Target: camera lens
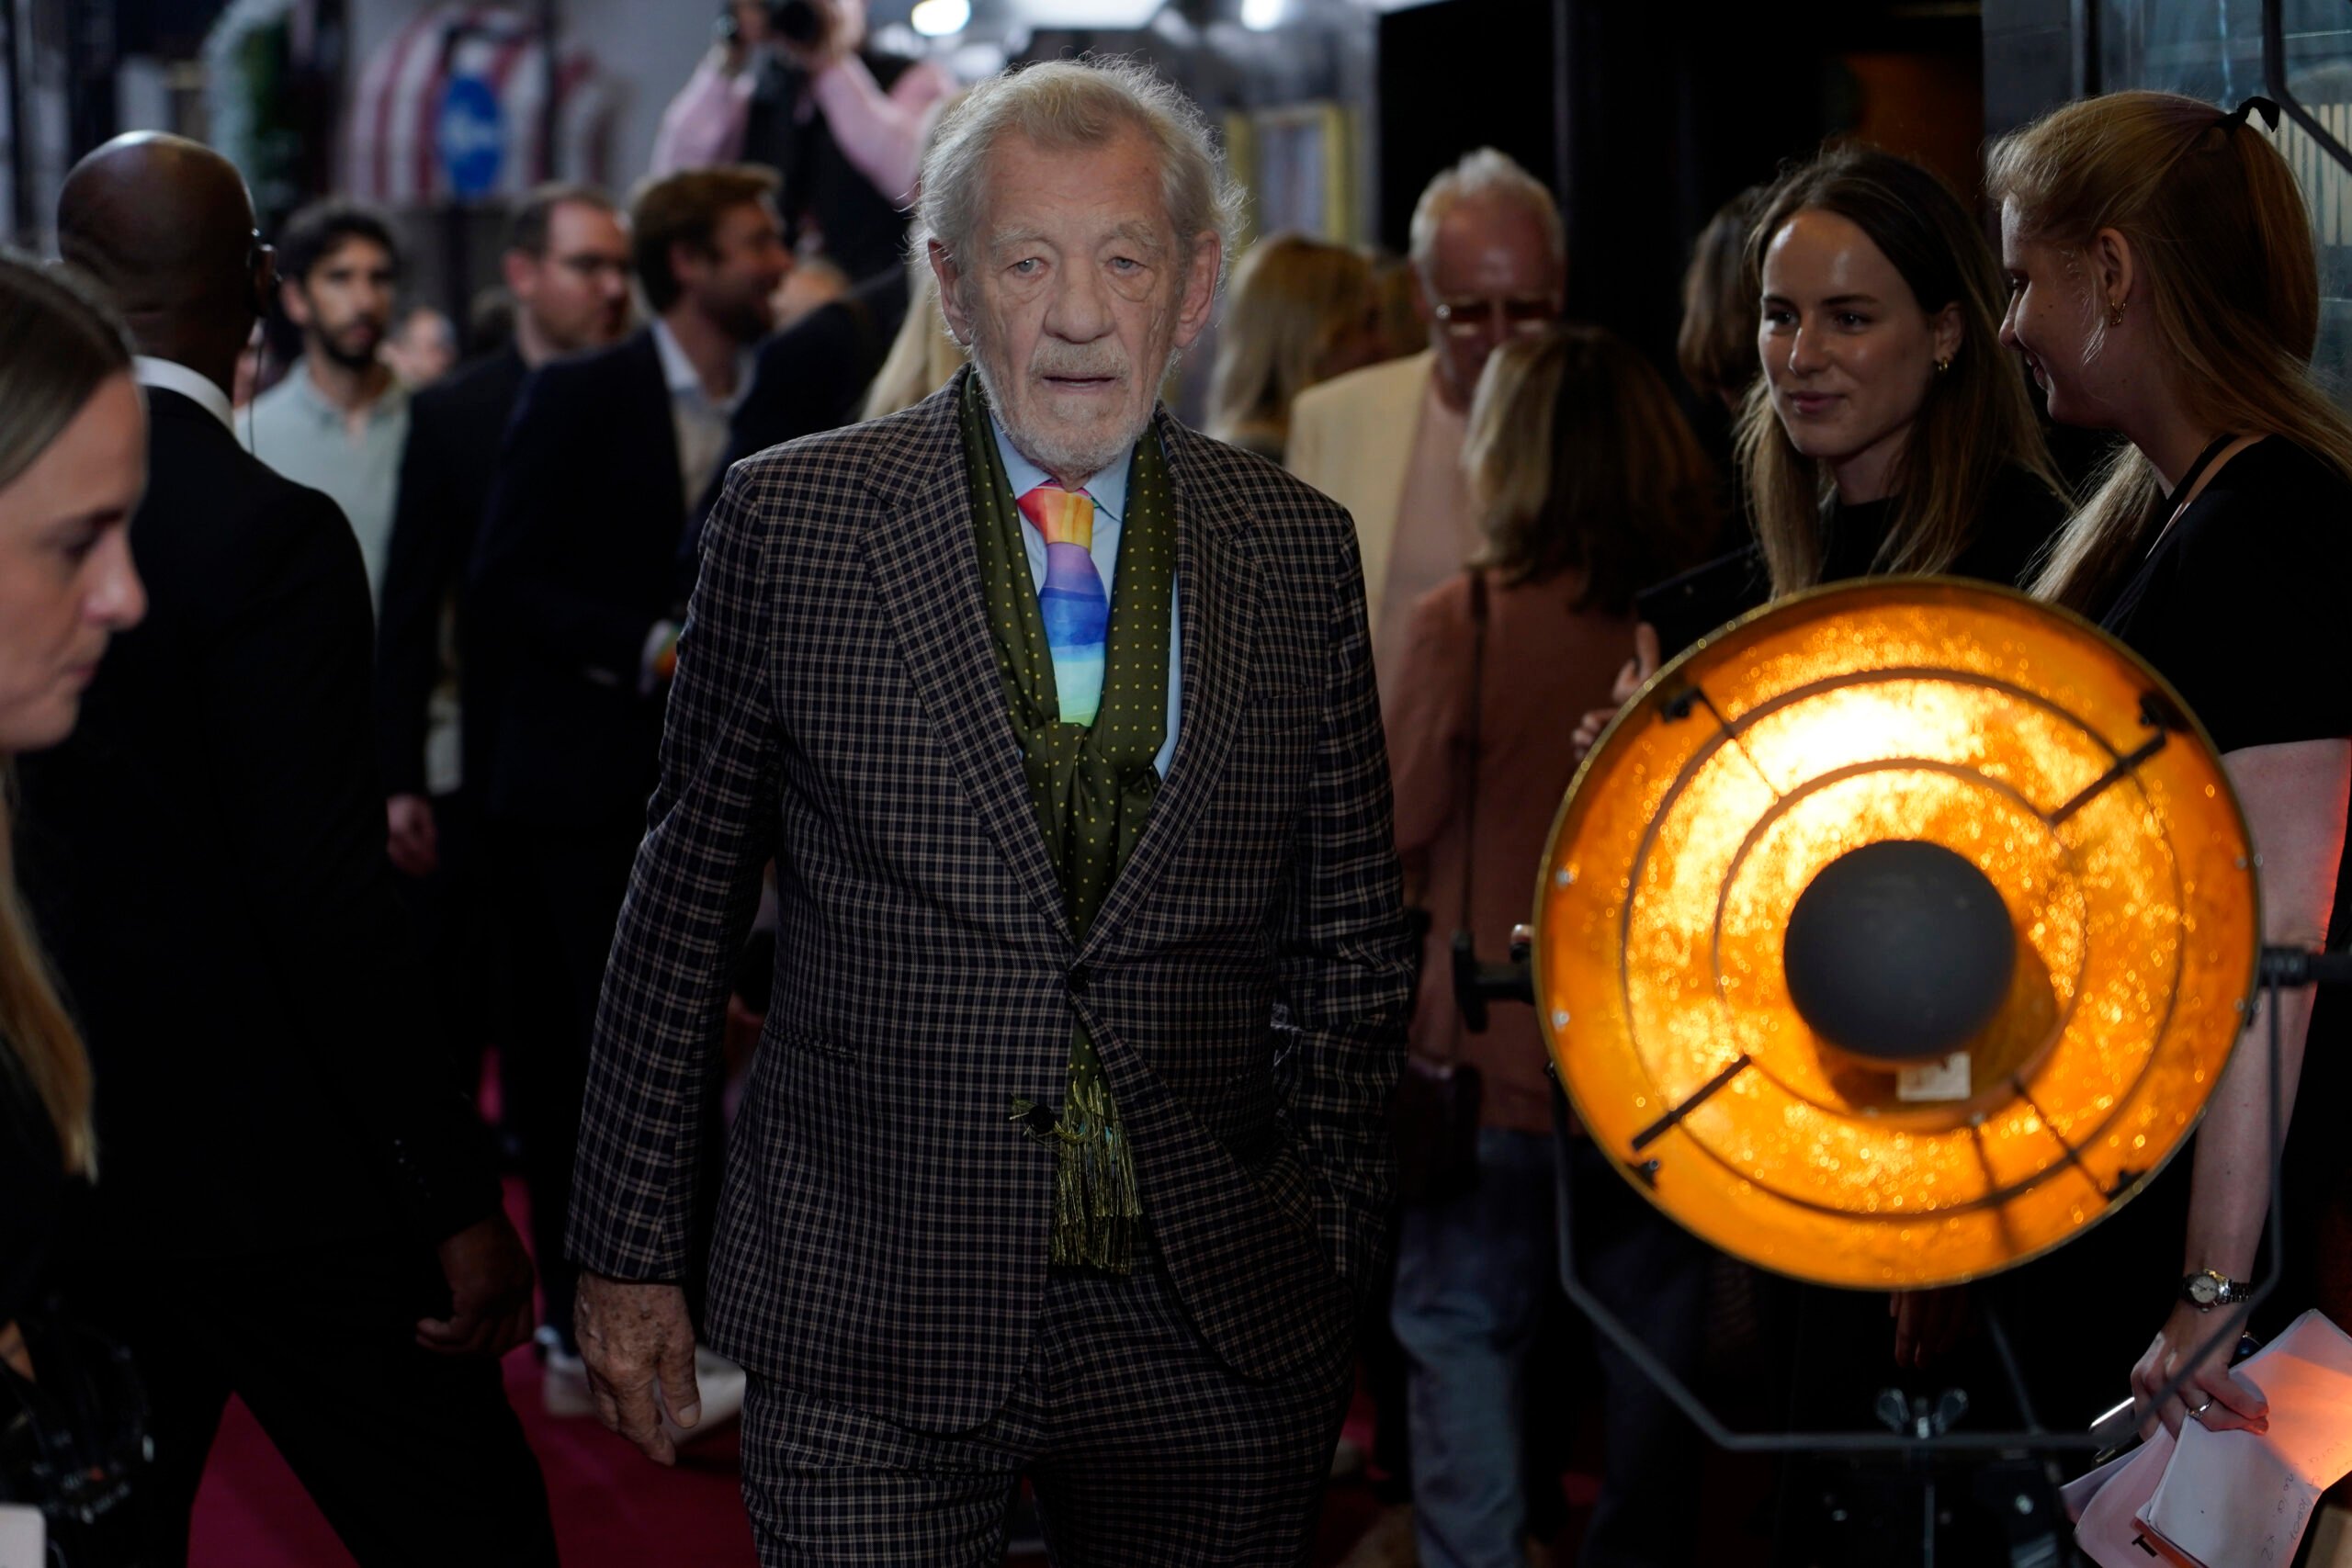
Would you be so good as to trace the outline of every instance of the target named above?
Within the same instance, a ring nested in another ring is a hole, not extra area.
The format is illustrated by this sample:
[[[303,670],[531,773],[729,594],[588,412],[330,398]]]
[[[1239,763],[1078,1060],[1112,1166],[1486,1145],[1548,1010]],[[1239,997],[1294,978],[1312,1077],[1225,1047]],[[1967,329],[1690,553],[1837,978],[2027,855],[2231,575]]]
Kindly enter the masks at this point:
[[[778,36],[796,45],[808,45],[818,40],[823,30],[823,23],[814,0],[773,0],[770,8],[771,26]]]

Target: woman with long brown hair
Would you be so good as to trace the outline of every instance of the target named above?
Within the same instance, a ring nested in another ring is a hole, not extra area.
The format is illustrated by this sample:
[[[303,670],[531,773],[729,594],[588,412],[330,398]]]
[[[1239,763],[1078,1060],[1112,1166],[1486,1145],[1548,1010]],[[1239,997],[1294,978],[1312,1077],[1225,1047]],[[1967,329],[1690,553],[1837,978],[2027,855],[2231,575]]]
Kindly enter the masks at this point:
[[[2352,576],[2352,423],[2312,376],[2321,298],[2310,217],[2288,164],[2248,115],[2277,107],[2255,98],[2232,112],[2168,93],[2129,92],[2072,104],[1998,142],[1989,158],[2011,297],[2003,333],[2047,390],[2052,418],[2125,437],[2033,584],[2037,593],[2095,619],[2139,651],[2178,690],[2222,752],[2261,859],[2264,941],[2306,948],[2342,941],[2338,907],[2352,785],[2352,697],[2340,676],[2342,595]],[[2189,1416],[2214,1429],[2265,1425],[2262,1396],[2229,1371],[2226,1348],[2195,1359],[2222,1320],[2211,1312],[2275,1272],[2277,1321],[2315,1302],[2349,1315],[2322,1290],[2320,1224],[2351,1190],[2343,1139],[2317,1122],[2340,1111],[2352,1081],[2352,1014],[2305,989],[2282,1002],[2279,1100],[2296,1112],[2287,1145],[2286,1256],[2257,1259],[2268,1200],[2269,1055],[2266,1001],[2215,1089],[2190,1150],[2121,1215],[2069,1251],[2089,1283],[2073,1310],[2089,1323],[2120,1322],[2128,1342],[2068,1359],[2103,1376],[2111,1400],[2131,1355],[2132,1393],[2170,1429]],[[2154,1396],[2195,1359],[2186,1386],[2157,1406]],[[2143,1352],[2137,1338],[2169,1300],[2169,1312]]]
[[[81,700],[112,634],[137,623],[145,602],[129,554],[126,523],[145,484],[145,415],[122,334],[108,314],[66,278],[0,253],[0,759],[58,743],[74,728]],[[38,1376],[17,1320],[36,1304],[68,1183],[96,1174],[90,1066],[42,957],[13,882],[8,797],[0,794],[0,1362],[23,1378]]]
[[[2050,460],[2020,377],[1997,343],[2001,296],[1996,265],[1973,215],[1945,184],[1920,165],[1878,150],[1847,148],[1827,152],[1776,185],[1748,241],[1749,269],[1762,301],[1758,343],[1765,375],[1749,390],[1737,439],[1744,487],[1775,596],[1839,578],[1894,572],[1940,572],[2014,584],[2064,513],[2064,485]]]
[[[1747,276],[1761,304],[1756,340],[1762,371],[1747,388],[1736,434],[1741,488],[1755,541],[1683,581],[1696,619],[1668,632],[1670,647],[1645,627],[1612,695],[1622,705],[1668,655],[1714,624],[1784,594],[1838,580],[1889,573],[1944,573],[2016,586],[2067,512],[2065,487],[2051,459],[2021,376],[1998,342],[2002,297],[1997,265],[1973,213],[1939,177],[1913,162],[1876,149],[1839,146],[1787,173],[1765,193],[1747,241]],[[1588,747],[1616,708],[1588,713],[1577,736]]]

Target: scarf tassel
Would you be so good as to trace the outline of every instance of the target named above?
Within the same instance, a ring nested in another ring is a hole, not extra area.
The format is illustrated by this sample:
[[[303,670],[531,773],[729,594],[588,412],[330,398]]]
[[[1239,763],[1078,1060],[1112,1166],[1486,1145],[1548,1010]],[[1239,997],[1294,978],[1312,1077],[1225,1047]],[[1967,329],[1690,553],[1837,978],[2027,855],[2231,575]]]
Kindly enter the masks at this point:
[[[1012,1117],[1032,1138],[1057,1145],[1057,1167],[1048,1261],[1055,1266],[1089,1268],[1118,1275],[1131,1273],[1138,1235],[1141,1208],[1130,1145],[1112,1106],[1107,1089],[1099,1079],[1088,1084],[1074,1074],[1063,1111],[1058,1118],[1033,1100],[1014,1099]]]

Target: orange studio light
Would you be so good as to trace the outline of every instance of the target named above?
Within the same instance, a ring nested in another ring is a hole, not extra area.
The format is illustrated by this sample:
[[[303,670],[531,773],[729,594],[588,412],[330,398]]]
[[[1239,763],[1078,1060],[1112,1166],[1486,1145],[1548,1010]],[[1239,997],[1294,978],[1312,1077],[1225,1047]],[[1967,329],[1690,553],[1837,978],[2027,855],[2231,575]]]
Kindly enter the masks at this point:
[[[2006,591],[1945,579],[1882,579],[1802,594],[1724,628],[1667,666],[1620,716],[1579,770],[1556,818],[1534,900],[1533,989],[1547,1043],[1578,1118],[1620,1169],[1676,1221],[1721,1249],[1786,1275],[1831,1285],[1905,1290],[1964,1281],[2028,1260],[2115,1211],[2145,1183],[2189,1134],[2239,1033],[2255,979],[2259,918],[2246,827],[2212,744],[2160,676],[2087,622]]]

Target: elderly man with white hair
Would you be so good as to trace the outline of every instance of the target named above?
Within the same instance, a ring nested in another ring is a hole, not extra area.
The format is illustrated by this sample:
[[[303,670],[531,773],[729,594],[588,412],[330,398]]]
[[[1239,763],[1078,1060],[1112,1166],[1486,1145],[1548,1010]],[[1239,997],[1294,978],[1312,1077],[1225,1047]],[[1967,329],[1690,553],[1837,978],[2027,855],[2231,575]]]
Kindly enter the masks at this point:
[[[1342,511],[1273,467],[1191,433],[1157,403],[1167,368],[1209,321],[1238,201],[1197,109],[1145,69],[1117,62],[1050,62],[982,83],[944,119],[925,164],[918,218],[949,332],[970,347],[974,367],[907,412],[774,449],[734,468],[707,525],[645,838],[616,940],[597,1030],[570,1239],[582,1268],[578,1333],[605,1419],[659,1461],[698,1416],[686,1302],[730,970],[771,857],[779,908],[775,968],[757,1069],[729,1145],[708,1257],[706,1339],[749,1369],[742,1483],[764,1563],[995,1563],[1012,1489],[1030,1478],[1057,1562],[1292,1562],[1301,1557],[1351,1383],[1351,1326],[1381,1245],[1389,1180],[1382,1111],[1400,1061],[1410,971],[1355,536]]]
[[[1432,347],[1421,354],[1356,371],[1303,391],[1294,402],[1286,461],[1295,475],[1344,504],[1356,522],[1370,604],[1376,663],[1384,672],[1395,667],[1410,608],[1421,596],[1459,571],[1482,541],[1460,459],[1471,399],[1489,353],[1514,334],[1542,332],[1556,321],[1563,308],[1566,265],[1564,226],[1551,193],[1506,154],[1487,147],[1467,154],[1430,181],[1415,208],[1408,236],[1417,310],[1431,332]]]

